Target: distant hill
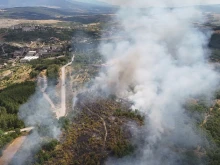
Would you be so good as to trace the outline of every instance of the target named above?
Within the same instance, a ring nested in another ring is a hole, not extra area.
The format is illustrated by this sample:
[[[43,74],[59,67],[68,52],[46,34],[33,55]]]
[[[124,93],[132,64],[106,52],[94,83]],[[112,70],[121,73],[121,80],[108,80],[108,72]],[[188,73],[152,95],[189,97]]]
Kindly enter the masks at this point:
[[[51,19],[56,18],[73,15],[77,14],[77,12],[70,12],[59,9],[50,8],[44,7],[16,7],[14,8],[8,8],[4,9],[4,12],[0,12],[0,16],[1,18],[5,18],[24,19],[32,19],[30,20],[39,19]]]
[[[69,0],[1,0],[0,7],[1,8],[5,8],[24,7],[39,7],[39,6],[43,7],[58,8],[63,9],[74,12],[83,13],[88,12],[97,13],[101,13],[110,12],[112,9],[112,7],[107,5],[99,4],[85,3],[77,1]]]
[[[101,22],[109,21],[107,20],[111,19],[111,15],[105,15],[113,12],[112,9],[106,10],[105,11],[102,7],[100,10],[92,10],[94,11],[83,9],[85,10],[73,10],[63,9],[59,8],[59,9],[43,7],[17,7],[13,8],[7,8],[3,10],[5,11],[0,12],[0,18],[20,19],[35,20],[46,20],[51,19],[56,20],[77,22],[86,24],[90,23]]]
[[[200,9],[205,12],[208,12],[220,14],[220,4],[218,5],[211,5],[199,6]]]
[[[17,7],[38,6],[55,6],[63,8],[73,7],[72,6],[77,4],[78,5],[82,5],[83,3],[71,1],[71,2],[67,0],[1,0],[1,2],[0,6],[4,7],[5,8]]]

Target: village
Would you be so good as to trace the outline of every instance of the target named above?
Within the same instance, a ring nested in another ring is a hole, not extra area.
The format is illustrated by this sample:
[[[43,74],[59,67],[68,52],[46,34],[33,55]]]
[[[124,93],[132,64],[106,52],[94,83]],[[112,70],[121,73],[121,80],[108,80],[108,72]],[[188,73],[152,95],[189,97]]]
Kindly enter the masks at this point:
[[[5,29],[0,29],[0,41],[0,69],[5,68],[9,65],[13,66],[17,63],[27,63],[34,60],[41,58],[57,58],[62,57],[75,50],[75,44],[80,44],[84,43],[93,44],[89,37],[80,33],[74,35],[74,31],[78,31],[87,30],[93,28],[92,30],[94,31],[94,25],[76,25],[72,27],[69,26],[65,27],[62,26],[58,27],[54,27],[46,25],[34,24],[17,24],[19,25],[14,25]],[[97,35],[95,31],[93,35]]]
[[[55,38],[51,38],[51,42],[52,41],[55,43],[53,44],[47,45],[43,43],[44,44],[42,44],[38,42],[31,42],[31,44],[27,46],[21,47],[14,47],[11,52],[5,51],[6,48],[6,50],[10,49],[11,45],[5,44],[5,43],[1,45],[1,50],[2,52],[1,57],[7,59],[8,59],[6,63],[0,64],[0,68],[7,66],[7,63],[16,63],[14,62],[26,63],[36,59],[42,58],[46,58],[53,57],[63,56],[67,53],[72,51],[72,49],[69,43],[67,42],[61,42],[57,39]]]
[[[118,39],[122,38],[121,36],[117,37],[114,34],[117,29],[115,26],[111,26],[105,30],[100,30],[101,24],[97,23],[85,24],[72,24],[65,22],[63,22],[52,26],[41,24],[33,24],[29,23],[13,25],[5,29],[0,29],[0,68],[5,68],[9,66],[15,66],[16,63],[22,64],[27,63],[33,60],[39,59],[54,58],[64,57],[72,52],[79,51],[91,51],[101,40]],[[1,34],[1,30],[3,31]]]

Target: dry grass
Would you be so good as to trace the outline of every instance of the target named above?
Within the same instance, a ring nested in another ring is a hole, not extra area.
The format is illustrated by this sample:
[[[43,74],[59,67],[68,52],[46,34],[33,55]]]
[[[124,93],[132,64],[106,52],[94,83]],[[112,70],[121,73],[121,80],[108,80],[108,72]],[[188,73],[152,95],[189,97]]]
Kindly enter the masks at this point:
[[[55,24],[61,22],[63,21],[55,20],[26,20],[22,19],[16,20],[18,19],[14,20],[16,19],[0,19],[0,28],[7,28],[17,25],[25,23],[38,24]]]
[[[0,89],[2,89],[12,84],[16,83],[20,83],[30,79],[30,75],[29,75],[32,70],[31,66],[27,65],[23,65],[21,66],[15,67],[11,69],[5,71],[1,73],[3,75],[1,80],[0,83]]]

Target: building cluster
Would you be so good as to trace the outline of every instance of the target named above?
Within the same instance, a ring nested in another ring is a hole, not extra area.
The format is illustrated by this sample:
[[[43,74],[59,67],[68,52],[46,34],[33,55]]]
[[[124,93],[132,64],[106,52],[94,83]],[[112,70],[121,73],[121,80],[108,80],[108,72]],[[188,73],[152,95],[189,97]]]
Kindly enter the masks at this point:
[[[62,55],[63,51],[63,47],[60,45],[54,45],[52,46],[44,46],[41,48],[29,49],[29,50],[24,56],[24,54],[20,56],[24,58],[21,58],[20,61],[21,63],[25,63],[30,61],[33,60],[40,58],[46,58],[56,55]]]
[[[48,44],[43,43],[40,41],[34,41],[30,43],[31,44],[19,48],[19,47],[6,43],[0,43],[0,58],[4,59],[8,61],[12,60],[12,63],[19,61],[19,62],[24,63],[30,62],[31,60],[35,60],[41,58],[46,58],[60,56],[72,51],[73,51],[72,47],[70,42],[62,41],[55,37],[51,37],[50,39],[50,43]],[[0,66],[3,67],[5,66]]]
[[[35,60],[39,58],[39,54],[35,51],[29,51],[24,58],[23,58],[19,61],[22,63],[30,62],[31,60]]]

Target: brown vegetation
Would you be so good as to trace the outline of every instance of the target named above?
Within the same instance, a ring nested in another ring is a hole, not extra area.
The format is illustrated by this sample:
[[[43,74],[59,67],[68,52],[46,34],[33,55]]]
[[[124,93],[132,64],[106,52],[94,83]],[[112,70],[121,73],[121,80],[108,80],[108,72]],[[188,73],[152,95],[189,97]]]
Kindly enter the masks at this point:
[[[0,28],[9,28],[9,27],[17,25],[26,23],[37,24],[55,24],[60,22],[62,21],[56,20],[30,20],[22,19],[18,20],[12,19],[0,19]]]
[[[143,118],[139,118],[138,112],[129,111],[129,107],[121,102],[117,102],[112,99],[104,99],[100,98],[92,99],[92,95],[87,95],[87,97],[84,95],[79,96],[79,100],[76,105],[73,122],[69,127],[64,135],[62,143],[56,147],[56,149],[48,153],[47,151],[41,152],[47,155],[50,155],[45,164],[52,165],[68,164],[81,165],[99,165],[103,164],[108,156],[122,157],[130,154],[134,151],[134,147],[130,141],[132,135],[127,126],[126,128],[126,123],[130,121],[135,121],[140,127],[143,123]],[[119,108],[121,113],[127,115],[119,115],[115,112],[119,110]],[[42,160],[40,163],[44,164]]]

